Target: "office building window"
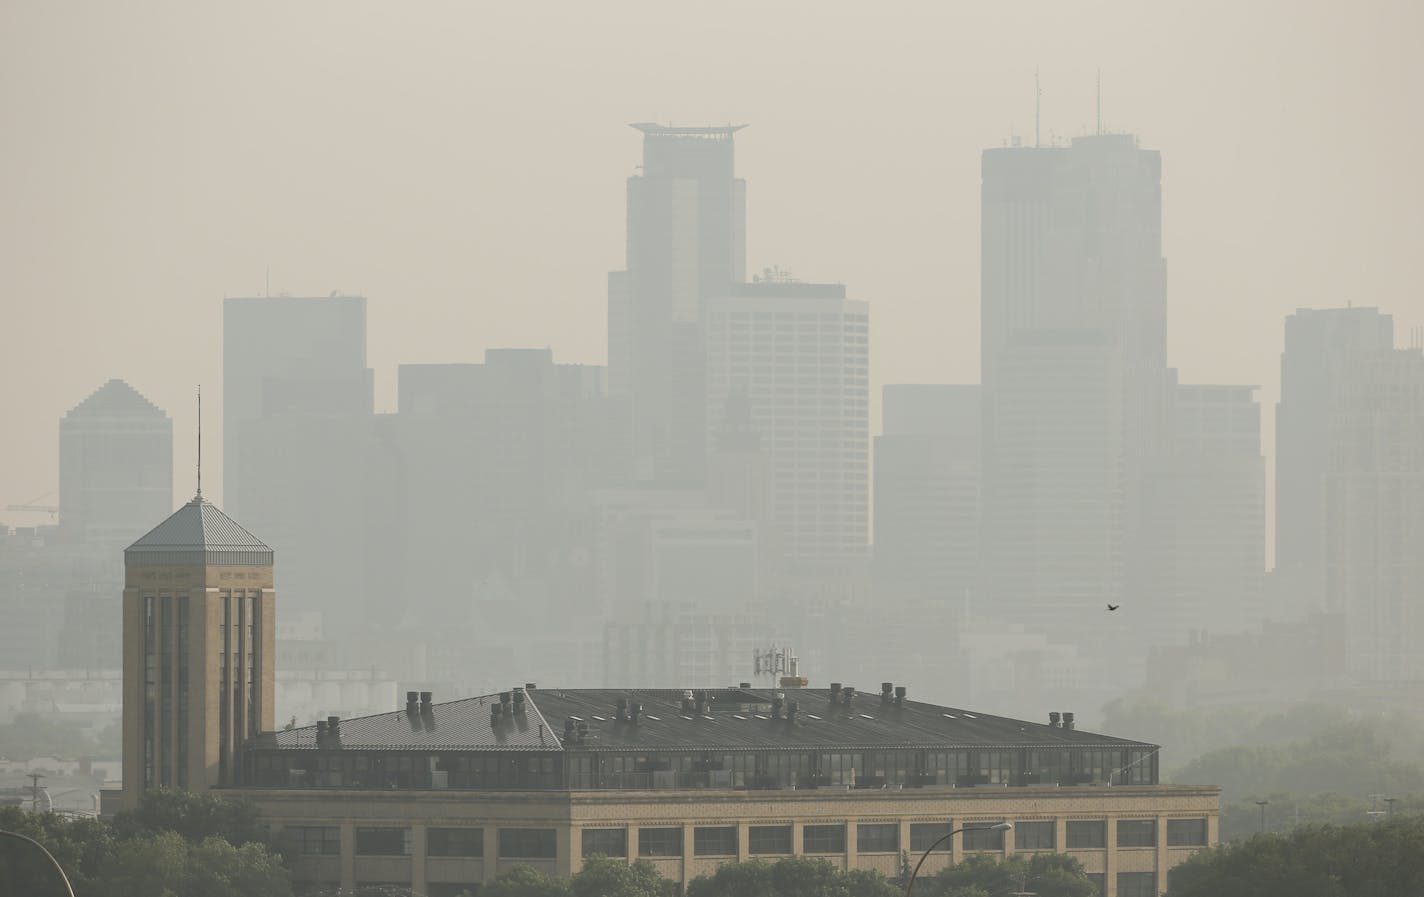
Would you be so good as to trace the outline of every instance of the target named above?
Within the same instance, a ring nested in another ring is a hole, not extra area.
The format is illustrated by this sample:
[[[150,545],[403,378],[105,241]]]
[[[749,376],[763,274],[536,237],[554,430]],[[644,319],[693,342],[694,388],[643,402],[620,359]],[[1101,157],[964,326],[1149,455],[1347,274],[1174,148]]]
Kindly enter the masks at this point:
[[[737,830],[736,826],[719,826],[717,827],[698,827],[694,829],[694,854],[698,856],[736,856],[738,844]]]
[[[623,828],[590,828],[582,830],[582,855],[588,857],[596,854],[610,857],[627,857],[627,830]]]
[[[1158,897],[1156,886],[1156,874],[1152,872],[1119,872],[1116,879],[1118,897]]]
[[[498,832],[498,849],[500,858],[540,858],[547,859],[556,857],[556,837],[554,829],[518,828],[501,828]]]
[[[1069,820],[1066,825],[1066,848],[1071,849],[1101,849],[1106,847],[1106,822],[1102,820]]]
[[[639,855],[643,857],[679,857],[683,855],[683,830],[679,828],[639,828]]]
[[[355,833],[355,854],[362,856],[411,856],[411,829],[394,827],[373,827],[371,828],[356,828]]]
[[[1015,850],[1027,850],[1042,849],[1051,850],[1055,848],[1055,823],[1051,821],[1028,821],[1015,823],[1014,832]]]
[[[830,824],[828,825],[806,825],[803,829],[803,853],[810,854],[842,854],[846,852],[846,828],[844,824]]]
[[[1094,893],[1100,897],[1105,897],[1106,891],[1106,873],[1085,873],[1088,879],[1095,889]]]
[[[899,851],[899,825],[895,823],[886,824],[858,824],[857,829],[857,850],[861,853],[894,852]]]
[[[1156,847],[1156,819],[1134,820],[1124,820],[1117,821],[1117,847]]]
[[[286,829],[292,837],[299,853],[305,855],[340,855],[340,829],[334,826],[299,826]]]
[[[483,857],[483,830],[479,828],[428,828],[427,833],[427,855],[432,856],[469,857]]]
[[[945,837],[954,830],[952,821],[942,823],[911,823],[910,830],[911,852],[923,853],[931,849],[932,844],[935,852],[951,852],[953,838]]]
[[[1189,819],[1172,819],[1167,822],[1167,838],[1169,846],[1203,846],[1207,844],[1207,820],[1203,818],[1193,818]]]
[[[792,854],[792,827],[788,825],[777,825],[775,826],[750,826],[749,831],[749,853],[754,855],[763,854]]]
[[[1004,847],[1004,831],[986,828],[996,823],[987,822],[972,824],[978,826],[985,826],[977,828],[966,828],[961,837],[964,839],[963,849],[967,851],[1002,851]]]

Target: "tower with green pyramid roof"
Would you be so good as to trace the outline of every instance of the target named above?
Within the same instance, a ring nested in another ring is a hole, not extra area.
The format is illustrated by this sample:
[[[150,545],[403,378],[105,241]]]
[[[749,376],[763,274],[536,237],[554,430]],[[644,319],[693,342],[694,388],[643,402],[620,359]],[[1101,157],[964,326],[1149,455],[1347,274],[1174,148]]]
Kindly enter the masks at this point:
[[[275,600],[272,550],[199,494],[125,550],[125,584],[123,602],[123,807],[135,806],[143,792],[164,786],[198,791],[239,782],[238,748],[251,736],[274,729]]]

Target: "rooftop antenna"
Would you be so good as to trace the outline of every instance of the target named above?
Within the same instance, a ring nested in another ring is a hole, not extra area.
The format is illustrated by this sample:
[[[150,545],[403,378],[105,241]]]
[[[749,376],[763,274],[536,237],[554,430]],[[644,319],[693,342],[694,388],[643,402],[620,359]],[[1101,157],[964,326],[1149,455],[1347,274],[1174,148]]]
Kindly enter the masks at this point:
[[[1040,147],[1040,123],[1041,91],[1039,77],[1039,69],[1036,65],[1035,73],[1035,148]]]
[[[1097,71],[1096,88],[1096,126],[1095,131],[1096,135],[1101,135],[1102,131],[1101,120],[1101,71],[1099,67]]]
[[[201,486],[201,462],[202,444],[201,433],[202,423],[201,400],[201,385],[199,384],[197,388],[197,412],[198,416],[197,429],[197,486],[196,499],[202,499]]]

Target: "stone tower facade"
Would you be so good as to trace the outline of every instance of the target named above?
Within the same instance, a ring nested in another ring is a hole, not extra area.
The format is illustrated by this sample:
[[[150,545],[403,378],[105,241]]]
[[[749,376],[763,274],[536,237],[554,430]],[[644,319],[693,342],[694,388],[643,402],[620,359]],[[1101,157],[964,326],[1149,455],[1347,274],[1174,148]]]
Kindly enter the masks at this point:
[[[123,606],[123,807],[133,807],[145,791],[166,786],[198,791],[239,781],[238,747],[248,738],[274,728],[275,601],[272,550],[199,495],[126,549]]]

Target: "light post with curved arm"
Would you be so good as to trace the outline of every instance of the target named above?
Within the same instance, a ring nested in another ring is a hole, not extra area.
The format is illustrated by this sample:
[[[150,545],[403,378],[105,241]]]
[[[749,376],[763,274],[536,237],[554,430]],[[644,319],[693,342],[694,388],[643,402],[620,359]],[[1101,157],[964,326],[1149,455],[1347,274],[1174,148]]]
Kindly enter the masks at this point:
[[[969,826],[953,830],[935,840],[923,853],[906,884],[905,897],[912,897],[913,886],[921,867],[936,847],[952,838],[954,835],[969,831],[1004,831],[1012,828],[1012,822],[1001,822],[996,824],[985,826]]]
[[[62,867],[50,852],[40,842],[21,834],[5,830],[0,830],[0,837],[10,837],[28,843],[39,849],[50,862],[58,873],[69,897],[75,897],[71,884]]]

